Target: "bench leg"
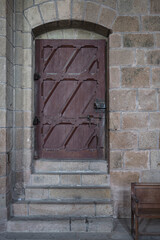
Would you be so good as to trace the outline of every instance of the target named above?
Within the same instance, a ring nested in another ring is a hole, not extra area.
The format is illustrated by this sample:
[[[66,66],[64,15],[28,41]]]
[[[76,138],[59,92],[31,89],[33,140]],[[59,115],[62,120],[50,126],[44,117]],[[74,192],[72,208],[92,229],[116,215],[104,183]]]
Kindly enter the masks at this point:
[[[131,211],[131,232],[132,236],[134,232],[134,213],[135,212]]]
[[[139,226],[138,218],[135,214],[135,240],[138,240],[138,232],[139,228],[138,230]]]

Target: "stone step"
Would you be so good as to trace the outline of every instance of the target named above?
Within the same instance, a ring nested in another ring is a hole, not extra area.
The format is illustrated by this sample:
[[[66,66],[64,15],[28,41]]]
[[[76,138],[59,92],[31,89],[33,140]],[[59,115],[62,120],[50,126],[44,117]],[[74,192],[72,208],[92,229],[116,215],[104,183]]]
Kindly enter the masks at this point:
[[[105,174],[104,172],[92,173],[68,173],[61,172],[57,173],[53,172],[55,173],[47,173],[49,174],[43,173],[36,173],[31,175],[31,178],[30,185],[35,186],[58,185],[70,185],[74,186],[79,185],[95,185],[93,184],[100,185],[108,185],[110,184],[110,180],[109,175]]]
[[[39,217],[45,216],[49,217],[53,216],[57,218],[60,217],[90,217],[101,216],[105,217],[112,216],[113,212],[112,203],[112,201],[102,200],[93,200],[95,199],[88,201],[36,201],[19,201],[15,203],[12,204],[11,209],[11,216],[18,217],[36,216]]]
[[[25,199],[28,200],[42,200],[63,199],[110,199],[111,197],[111,191],[110,187],[106,186],[54,186],[48,185],[50,186],[30,186],[26,187],[25,192]]]
[[[34,172],[48,172],[63,171],[74,172],[81,171],[86,172],[102,171],[107,173],[108,169],[106,160],[66,160],[46,160],[42,159],[44,160],[35,160],[34,163]]]
[[[27,217],[23,218],[21,217],[15,218],[14,216],[7,224],[7,232],[13,232],[13,237],[15,232],[24,233],[34,233],[39,232],[43,234],[45,232],[50,233],[59,233],[63,232],[68,233],[91,233],[108,233],[112,232],[113,228],[113,220],[111,217],[107,217],[101,218],[102,217],[86,218],[78,218],[80,219],[70,218],[66,219],[44,218]],[[43,239],[43,235],[41,236]],[[73,238],[76,239],[78,238]],[[103,238],[106,239],[108,238]]]

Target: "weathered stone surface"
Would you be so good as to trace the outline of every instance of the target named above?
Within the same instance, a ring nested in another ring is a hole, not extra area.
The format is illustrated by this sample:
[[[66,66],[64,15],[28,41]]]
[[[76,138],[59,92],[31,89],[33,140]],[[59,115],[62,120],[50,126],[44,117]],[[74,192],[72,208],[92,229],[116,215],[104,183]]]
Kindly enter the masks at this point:
[[[116,9],[117,5],[117,0],[95,0],[100,4],[102,4],[114,9]]]
[[[121,117],[120,113],[111,112],[110,114],[109,125],[110,130],[119,130],[120,129]]]
[[[110,9],[103,7],[101,13],[98,23],[106,27],[111,27],[116,16],[116,12]]]
[[[85,19],[85,20],[90,22],[97,23],[98,15],[100,8],[101,7],[97,4],[93,2],[87,2],[86,8]]]
[[[32,185],[36,186],[41,185],[39,186],[48,185],[58,185],[59,183],[59,176],[58,174],[50,175],[45,174],[41,175],[43,174],[38,174],[36,175],[32,174],[31,179],[31,181]]]
[[[61,175],[60,180],[61,178],[61,184],[64,185],[80,185],[81,183],[81,176],[79,175]]]
[[[36,26],[44,24],[43,23],[43,22],[42,20],[39,12],[37,6],[30,8],[26,10],[25,11],[24,13],[30,24],[32,28],[36,27]]]
[[[148,127],[149,116],[148,113],[123,113],[122,116],[122,128],[125,129],[147,129]]]
[[[16,171],[20,171],[24,170],[23,171],[27,169],[29,170],[31,165],[31,161],[32,157],[31,159],[32,154],[30,150],[19,150],[21,151],[16,151],[15,154],[15,165]]]
[[[6,148],[6,129],[4,128],[0,128],[0,137],[1,135],[0,140],[0,150],[1,152],[5,152]]]
[[[6,127],[6,110],[4,110],[0,109],[0,127]]]
[[[142,17],[143,30],[146,31],[160,31],[160,16],[146,16]]]
[[[142,149],[157,149],[158,143],[158,139],[157,132],[155,131],[150,131],[146,132],[140,132],[139,135],[139,148]]]
[[[105,160],[100,162],[98,161],[94,161],[89,163],[89,170],[92,171],[106,171],[107,173],[107,163]]]
[[[143,87],[141,88],[149,87],[150,85],[149,80],[150,82],[150,69],[148,68],[122,68],[122,85],[123,87],[136,88]]]
[[[84,11],[84,1],[81,1],[73,0],[72,11],[72,19],[79,19],[79,20],[83,19]]]
[[[140,49],[137,49],[136,52],[136,64],[139,65],[145,65],[146,62],[145,51]]]
[[[0,47],[1,45],[0,50],[0,55],[1,57],[5,57],[6,55],[6,38],[1,36],[0,36]]]
[[[112,216],[113,212],[113,209],[112,204],[97,204],[96,207],[96,215],[99,216]]]
[[[113,31],[116,32],[134,32],[139,31],[139,24],[138,17],[124,16],[121,16],[117,17],[117,18],[113,25]]]
[[[150,128],[153,129],[159,129],[160,127],[160,113],[158,112],[154,113],[150,113]]]
[[[32,6],[33,6],[33,0],[24,0],[24,9],[26,9]]]
[[[147,0],[120,0],[119,2],[118,11],[119,9],[119,14],[122,15],[127,15],[146,14],[148,13],[148,2],[145,1]]]
[[[152,86],[156,88],[160,88],[160,68],[154,68],[156,69],[152,69]]]
[[[144,182],[154,182],[152,183],[156,182],[154,183],[160,182],[160,178],[159,169],[155,170],[147,170],[142,172],[141,177],[141,181]]]
[[[7,190],[6,183],[6,177],[1,177],[0,180],[0,194],[6,194]]]
[[[127,65],[134,64],[135,59],[134,55],[134,51],[130,50],[127,50],[124,49],[120,50],[111,50],[110,53],[110,65],[112,66]]]
[[[108,188],[97,189],[87,188],[86,189],[84,188],[81,189],[77,188],[70,188],[66,190],[65,188],[63,189],[49,189],[49,195],[50,199],[84,199],[93,199],[91,198],[98,199],[103,199],[110,198],[110,189]]]
[[[151,89],[152,90],[148,89],[150,90],[139,90],[138,95],[139,93],[138,101],[139,99],[138,109],[144,111],[142,110],[148,111],[152,111],[157,110],[157,96],[156,91]]]
[[[42,14],[42,19],[43,17],[44,22],[49,22],[56,18],[56,12],[55,3],[53,2],[49,2],[45,3],[41,5],[40,6],[40,10]]]
[[[125,111],[130,110],[128,111],[136,110],[136,91],[134,90],[114,90],[110,91],[110,110],[113,111]]]
[[[38,4],[47,2],[47,0],[35,0],[35,4]]]
[[[111,49],[112,48],[117,48],[121,47],[122,43],[121,39],[121,35],[119,34],[111,34],[109,37],[109,41]]]
[[[159,49],[160,45],[160,33],[157,33],[156,36],[156,45]]]
[[[138,140],[137,139],[137,135],[136,133],[126,132],[110,132],[110,148],[113,149],[133,149],[137,147]]]
[[[130,189],[131,186],[131,182],[139,182],[139,172],[125,171],[117,171],[115,172],[111,172],[111,184],[112,188],[119,188],[119,190],[122,189],[126,189],[124,190]]]
[[[83,174],[85,175],[82,175],[82,185],[109,185],[109,178],[107,174],[101,174],[87,175]]]
[[[66,0],[64,1],[59,1],[57,2],[58,12],[59,19],[63,20],[64,19],[70,19],[71,17],[71,10],[70,12],[71,6],[71,0]]]
[[[123,162],[123,156],[121,151],[114,151],[116,152],[112,151],[110,153],[110,168],[113,169],[117,169],[122,168]]]
[[[0,78],[0,82],[6,82],[6,65],[5,58],[0,58],[0,71],[1,73]]]
[[[0,35],[5,35],[6,33],[6,20],[5,19],[1,19],[0,24]]]
[[[0,13],[0,17],[6,17],[6,0],[2,0],[1,3]]]
[[[160,50],[151,50],[153,51],[148,51],[146,55],[147,57],[147,63],[151,65],[160,65]]]
[[[71,220],[71,231],[74,232],[86,232],[86,225],[85,220],[81,220],[75,219],[77,220]]]
[[[120,87],[120,69],[117,67],[113,67],[111,68],[110,69],[110,88],[115,88]]]
[[[27,216],[28,214],[28,205],[26,204],[12,204],[12,216]]]
[[[127,34],[125,35],[124,36],[124,47],[143,47],[147,48],[155,46],[154,45],[154,39],[152,34]]]
[[[160,151],[151,151],[151,169],[158,170],[160,170]]]
[[[152,14],[156,14],[160,13],[160,1],[158,0],[150,0],[150,13]]]
[[[128,151],[130,152],[125,152],[124,157],[125,165],[125,169],[148,169],[149,167],[149,152],[147,151]]]
[[[94,216],[95,214],[95,208],[94,204],[52,204],[30,204],[29,209],[30,216],[31,215],[47,215],[52,216],[50,215],[68,216],[66,215],[73,216]]]
[[[41,199],[39,200],[44,200],[49,198],[48,189],[26,189],[25,192],[25,199],[27,200],[34,199],[32,200],[37,200]]]
[[[24,60],[25,66],[31,66],[32,64],[32,58],[31,49],[24,49]]]
[[[4,154],[0,154],[0,176],[5,176],[6,174],[6,169],[7,161],[6,163],[7,159],[7,156]]]

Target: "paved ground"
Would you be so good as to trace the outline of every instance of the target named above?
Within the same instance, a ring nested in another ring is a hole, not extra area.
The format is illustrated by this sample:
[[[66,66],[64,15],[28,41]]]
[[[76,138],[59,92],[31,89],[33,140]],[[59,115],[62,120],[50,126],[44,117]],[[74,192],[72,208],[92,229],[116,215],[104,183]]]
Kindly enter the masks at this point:
[[[41,240],[89,240],[131,240],[133,239],[130,234],[130,219],[121,219],[119,220],[115,220],[114,223],[114,228],[112,234],[100,233],[51,233],[5,233],[0,235],[0,240],[12,239],[13,240],[32,240],[36,239]],[[151,231],[157,232],[160,231],[160,219],[156,220],[147,220],[146,222],[142,221],[141,222],[141,229],[146,232]],[[141,236],[140,235],[139,240],[160,240],[160,236]]]

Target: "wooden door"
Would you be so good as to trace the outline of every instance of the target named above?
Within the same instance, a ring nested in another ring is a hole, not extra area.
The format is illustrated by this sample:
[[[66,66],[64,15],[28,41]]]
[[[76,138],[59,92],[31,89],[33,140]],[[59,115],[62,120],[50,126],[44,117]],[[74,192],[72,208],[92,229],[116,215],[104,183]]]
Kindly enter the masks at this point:
[[[38,119],[35,132],[36,140],[36,149],[38,153],[38,158],[61,159],[105,159],[105,153],[105,81],[105,40],[36,40],[36,74],[35,79],[36,99],[36,115]]]

